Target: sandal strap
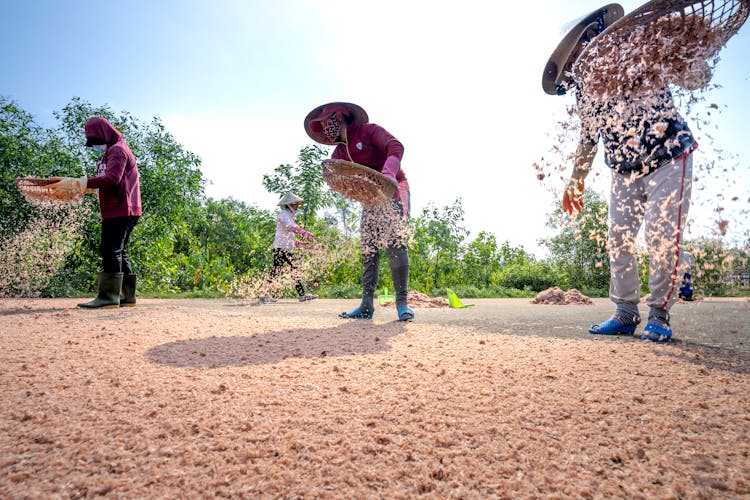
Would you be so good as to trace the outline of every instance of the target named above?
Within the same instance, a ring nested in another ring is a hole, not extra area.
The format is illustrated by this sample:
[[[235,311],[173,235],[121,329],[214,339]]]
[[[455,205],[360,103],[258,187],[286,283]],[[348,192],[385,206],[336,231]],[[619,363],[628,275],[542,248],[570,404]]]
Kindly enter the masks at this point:
[[[649,340],[653,342],[664,343],[668,342],[671,338],[672,334],[671,328],[663,326],[655,322],[649,321],[644,328],[644,332],[641,336],[641,340]]]
[[[344,312],[339,315],[340,318],[347,319],[372,319],[372,312],[362,311],[359,307],[349,312]]]

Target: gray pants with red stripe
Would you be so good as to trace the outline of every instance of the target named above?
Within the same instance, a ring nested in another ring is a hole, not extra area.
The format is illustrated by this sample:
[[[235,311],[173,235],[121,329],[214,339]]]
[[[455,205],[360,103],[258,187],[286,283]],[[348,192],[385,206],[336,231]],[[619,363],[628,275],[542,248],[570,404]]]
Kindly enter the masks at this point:
[[[629,176],[613,172],[609,210],[609,248],[611,272],[610,299],[616,304],[638,304],[640,300],[640,284],[636,254],[637,236],[640,229],[644,225],[644,235],[650,262],[648,283],[650,294],[646,302],[651,307],[668,310],[676,300],[681,277],[680,268],[684,228],[687,220],[692,186],[692,153],[664,165],[646,176],[634,179]]]

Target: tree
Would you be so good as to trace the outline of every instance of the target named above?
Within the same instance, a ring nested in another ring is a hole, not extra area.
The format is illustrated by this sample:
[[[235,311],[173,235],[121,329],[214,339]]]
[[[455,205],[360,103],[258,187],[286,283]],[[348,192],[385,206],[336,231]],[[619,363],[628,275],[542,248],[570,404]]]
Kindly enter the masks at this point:
[[[472,241],[467,246],[463,253],[463,268],[464,282],[473,284],[479,288],[486,288],[491,285],[494,274],[501,270],[501,265],[496,237],[492,234],[483,231]]]
[[[269,249],[275,233],[275,221],[270,212],[262,210],[231,198],[219,200],[208,198],[202,206],[196,207],[190,218],[190,227],[193,238],[191,253],[200,253],[206,263],[219,258],[225,261],[237,274],[244,274],[253,269],[265,269],[270,263],[270,254]]]
[[[3,240],[23,231],[34,211],[23,199],[13,185],[15,177],[30,175],[39,177],[95,175],[98,155],[85,146],[83,127],[89,117],[96,115],[105,117],[120,130],[136,157],[139,167],[144,214],[133,235],[131,253],[145,288],[174,288],[179,268],[185,258],[175,251],[175,242],[190,239],[186,219],[202,201],[204,181],[199,167],[200,159],[179,145],[156,117],[149,123],[141,123],[126,112],[115,114],[107,106],[96,107],[76,97],[60,111],[53,113],[59,124],[55,129],[46,129],[38,125],[32,116],[17,107],[12,101],[2,98],[0,102],[0,163],[3,167],[0,174],[0,218],[2,225],[0,236]],[[74,288],[93,287],[100,260],[98,248],[100,220],[96,197],[86,196],[83,203],[90,209],[80,231],[81,237],[71,242],[75,251],[69,255],[62,273]]]
[[[56,130],[43,128],[35,122],[34,117],[20,108],[12,101],[0,95],[0,240],[9,237],[23,229],[32,212],[32,208],[23,198],[15,185],[15,177],[46,177],[60,174],[79,167],[78,159],[65,146],[64,140]]]
[[[174,288],[181,258],[175,254],[174,242],[187,238],[188,226],[185,218],[202,202],[205,182],[199,167],[201,158],[183,148],[166,129],[158,117],[147,123],[141,122],[127,112],[115,113],[105,106],[95,107],[79,98],[75,98],[54,116],[60,121],[59,129],[65,138],[66,150],[79,159],[79,166],[61,174],[75,176],[84,172],[90,176],[94,176],[98,156],[84,145],[83,132],[85,122],[92,116],[102,116],[107,119],[120,131],[136,158],[139,168],[143,215],[134,233],[132,243],[132,253],[137,272],[144,277],[143,284],[154,288]],[[98,263],[98,220],[94,219],[88,227],[82,265],[89,269],[90,283],[93,284],[93,276]]]
[[[107,119],[122,133],[125,140],[137,159],[141,183],[141,194],[145,217],[159,217],[166,221],[174,221],[203,199],[205,181],[200,168],[201,161],[198,156],[184,149],[166,129],[160,119],[154,118],[148,123],[140,122],[127,112],[116,114],[106,107],[95,107],[75,97],[71,102],[55,115],[61,123],[60,128],[67,137],[67,142],[77,148],[76,152],[81,160],[86,165],[85,173],[91,176],[96,174],[95,169],[98,156],[89,148],[84,147],[83,128],[86,121],[92,116],[102,116]],[[76,175],[74,171],[67,175]]]
[[[327,155],[327,150],[319,145],[306,145],[300,151],[296,165],[280,165],[274,169],[274,175],[263,175],[263,187],[270,192],[282,196],[286,193],[291,191],[305,200],[305,204],[300,207],[296,220],[304,227],[309,227],[314,221],[315,217],[319,210],[334,207],[339,199],[326,185],[322,175],[321,162]]]
[[[695,257],[695,264],[691,272],[693,281],[697,292],[707,296],[722,296],[735,294],[739,291],[750,289],[750,267],[748,263],[750,246],[746,244],[744,248],[726,248],[722,240],[711,238],[701,238],[696,240],[687,241],[684,248]]]
[[[435,289],[454,286],[463,282],[463,277],[461,273],[462,245],[468,234],[468,230],[462,226],[464,211],[459,197],[452,205],[439,209],[431,204],[424,208],[422,214],[414,220],[414,228],[410,256],[411,268],[410,272],[412,288],[428,293]]]
[[[608,289],[610,271],[607,250],[607,228],[608,206],[602,196],[592,190],[586,190],[583,194],[584,206],[582,211],[573,218],[566,216],[558,205],[548,219],[547,226],[553,228],[561,228],[558,235],[541,241],[550,251],[549,260],[560,276],[560,287],[604,291]]]

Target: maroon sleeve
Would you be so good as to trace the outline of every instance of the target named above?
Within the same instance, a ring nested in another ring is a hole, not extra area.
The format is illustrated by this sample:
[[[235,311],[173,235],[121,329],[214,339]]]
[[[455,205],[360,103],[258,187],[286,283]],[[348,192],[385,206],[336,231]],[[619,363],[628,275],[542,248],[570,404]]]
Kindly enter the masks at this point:
[[[105,154],[106,169],[104,173],[88,179],[87,187],[92,189],[105,188],[109,188],[115,186],[120,183],[126,166],[128,157],[123,149],[115,146]]]
[[[401,160],[404,152],[404,148],[401,142],[399,141],[383,127],[372,124],[368,126],[366,125],[369,138],[369,142],[377,148],[386,152],[385,157],[394,156]]]
[[[346,153],[345,146],[341,144],[339,144],[334,150],[331,157],[333,159],[347,160],[349,159]]]

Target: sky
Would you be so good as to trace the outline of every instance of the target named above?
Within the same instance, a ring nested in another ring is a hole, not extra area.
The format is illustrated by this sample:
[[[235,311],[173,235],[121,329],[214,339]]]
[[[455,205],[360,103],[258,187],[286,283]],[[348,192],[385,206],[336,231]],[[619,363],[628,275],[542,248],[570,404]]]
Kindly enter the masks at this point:
[[[557,205],[564,180],[557,175],[539,182],[533,164],[548,161],[572,98],[545,95],[541,86],[542,69],[562,36],[561,27],[603,5],[587,0],[527,0],[523,2],[380,0],[376,2],[332,0],[139,0],[103,2],[90,0],[2,0],[0,95],[13,100],[42,124],[54,126],[53,114],[77,96],[96,106],[105,105],[116,112],[127,111],[143,122],[158,116],[180,144],[202,158],[201,170],[208,182],[206,194],[214,198],[231,197],[272,210],[279,199],[262,188],[262,177],[281,164],[294,164],[302,147],[313,142],[304,132],[303,119],[315,106],[333,101],[356,102],[368,112],[371,121],[383,126],[405,145],[402,167],[411,183],[413,214],[430,205],[442,208],[460,199],[471,238],[484,231],[542,257],[546,251],[537,241],[556,232],[546,226],[547,216]],[[705,102],[718,105],[708,116],[703,110],[701,130],[690,124],[701,146],[695,163],[720,159],[720,167],[697,171],[688,238],[713,235],[718,217],[730,219],[728,238],[747,239],[750,184],[750,142],[745,124],[750,108],[746,92],[750,85],[750,26],[745,25],[723,49],[711,83],[721,87],[701,95]],[[589,186],[606,195],[610,173],[598,157]],[[643,2],[622,1],[626,14]]]

